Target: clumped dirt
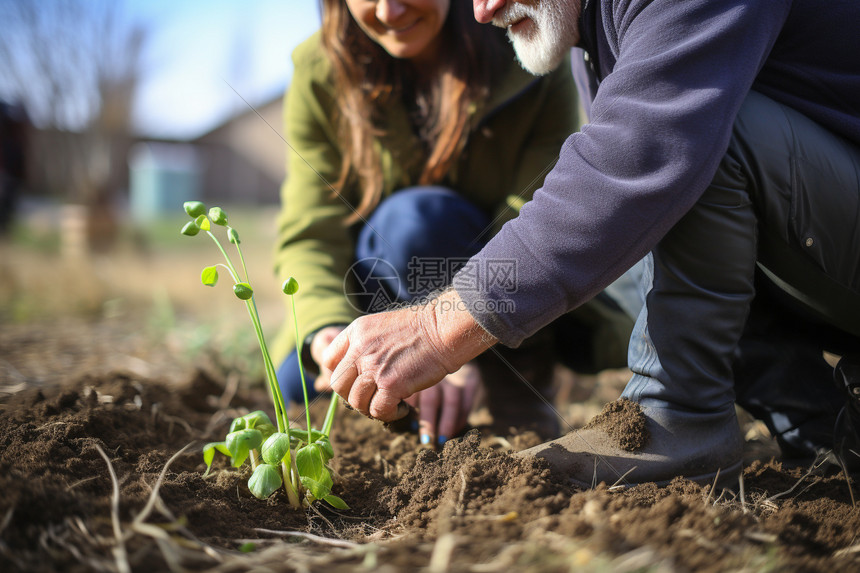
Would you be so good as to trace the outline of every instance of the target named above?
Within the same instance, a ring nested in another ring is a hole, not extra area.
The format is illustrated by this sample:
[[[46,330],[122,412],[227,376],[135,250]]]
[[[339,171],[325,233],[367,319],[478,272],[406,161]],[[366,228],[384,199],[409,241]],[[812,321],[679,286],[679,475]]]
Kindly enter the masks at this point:
[[[585,428],[600,428],[623,450],[633,452],[641,449],[646,445],[650,436],[646,426],[646,419],[639,404],[626,399],[622,399],[606,404],[601,412],[586,424]]]
[[[860,516],[842,476],[807,476],[804,469],[785,469],[776,460],[755,460],[746,467],[740,492],[718,494],[680,479],[662,489],[649,484],[630,488],[575,489],[537,460],[515,458],[511,452],[536,444],[534,435],[495,436],[474,429],[436,451],[419,445],[416,435],[392,432],[352,411],[341,410],[333,432],[335,492],[352,507],[342,512],[323,505],[292,512],[281,493],[264,502],[252,497],[245,484],[250,470],[230,468],[225,458],[216,458],[214,473],[203,479],[202,444],[221,438],[233,417],[268,405],[260,388],[235,387],[229,378],[205,367],[190,370],[178,381],[127,369],[68,369],[51,384],[27,384],[9,374],[27,369],[10,359],[0,386],[7,389],[0,406],[0,571],[123,571],[185,571],[481,571],[860,571]],[[620,404],[603,421],[631,420],[629,405]],[[0,353],[11,358],[16,348],[0,335]],[[326,405],[322,399],[312,410],[319,421]]]

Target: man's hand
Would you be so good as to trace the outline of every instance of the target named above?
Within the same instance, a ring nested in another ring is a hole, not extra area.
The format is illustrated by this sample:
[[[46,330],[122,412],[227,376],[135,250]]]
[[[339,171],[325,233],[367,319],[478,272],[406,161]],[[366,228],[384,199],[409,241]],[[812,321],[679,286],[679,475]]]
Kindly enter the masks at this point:
[[[455,291],[449,290],[426,304],[365,316],[356,320],[337,336],[325,352],[321,366],[332,371],[331,388],[354,408],[366,415],[387,422],[396,420],[408,414],[408,407],[402,401],[419,391],[430,387],[494,344],[496,340],[476,323]]]

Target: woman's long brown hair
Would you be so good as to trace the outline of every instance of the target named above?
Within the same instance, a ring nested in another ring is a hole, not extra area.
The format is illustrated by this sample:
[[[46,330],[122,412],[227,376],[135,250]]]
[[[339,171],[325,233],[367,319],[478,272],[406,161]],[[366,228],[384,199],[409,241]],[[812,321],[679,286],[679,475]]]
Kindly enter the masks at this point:
[[[349,182],[358,181],[360,190],[355,213],[347,223],[369,215],[381,200],[383,189],[382,166],[373,145],[374,138],[385,135],[380,125],[387,104],[397,97],[413,99],[405,102],[409,108],[419,110],[416,129],[426,149],[426,160],[418,183],[424,185],[441,182],[459,156],[469,135],[469,111],[474,104],[487,98],[494,77],[512,57],[501,30],[475,22],[471,3],[466,0],[452,0],[448,16],[441,32],[440,52],[437,72],[427,85],[417,86],[411,62],[393,57],[367,36],[354,20],[343,0],[322,0],[322,47],[333,65],[338,114],[336,122],[342,153],[341,174],[335,188],[342,189]]]

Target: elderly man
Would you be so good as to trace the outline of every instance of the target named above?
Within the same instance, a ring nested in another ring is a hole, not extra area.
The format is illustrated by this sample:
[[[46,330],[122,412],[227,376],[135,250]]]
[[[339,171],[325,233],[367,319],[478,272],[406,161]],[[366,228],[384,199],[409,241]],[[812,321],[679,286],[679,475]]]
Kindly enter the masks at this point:
[[[644,256],[646,300],[629,345],[629,365],[633,374],[622,395],[637,407],[649,438],[635,447],[624,447],[598,424],[529,450],[583,486],[597,481],[658,482],[682,476],[704,483],[732,484],[741,468],[742,444],[735,412],[735,401],[767,423],[787,457],[805,461],[824,451],[848,469],[860,462],[855,445],[860,386],[860,300],[860,53],[856,43],[860,6],[855,0],[473,0],[477,20],[505,27],[523,66],[537,75],[549,71],[575,46],[584,49],[596,86],[589,124],[568,138],[541,191],[455,277],[452,287],[427,305],[360,318],[327,348],[334,390],[365,414],[388,421],[404,414],[403,398],[429,386],[496,343],[514,347],[535,331],[593,296]],[[486,271],[497,260],[516,260],[516,288],[487,281]],[[821,357],[824,349],[842,358],[833,370]]]

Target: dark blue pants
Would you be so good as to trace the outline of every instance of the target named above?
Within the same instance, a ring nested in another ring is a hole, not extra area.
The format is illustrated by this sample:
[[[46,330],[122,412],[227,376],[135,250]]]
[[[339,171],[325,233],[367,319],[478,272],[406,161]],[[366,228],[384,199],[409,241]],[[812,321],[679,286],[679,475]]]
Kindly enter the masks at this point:
[[[360,230],[356,241],[355,264],[349,269],[354,277],[352,299],[358,301],[360,312],[377,312],[396,302],[410,302],[449,285],[456,270],[482,247],[491,221],[489,215],[449,189],[440,187],[416,187],[398,191],[382,201]],[[304,403],[297,357],[295,350],[283,362],[277,373],[284,398],[299,403]],[[318,395],[312,388],[314,376],[306,374],[309,399]]]
[[[788,456],[807,456],[831,445],[836,411],[845,402],[832,381],[833,371],[822,359],[822,348],[837,353],[860,350],[860,223],[859,148],[793,110],[752,92],[739,112],[727,152],[713,180],[693,209],[672,229],[647,258],[643,284],[647,297],[630,342],[629,364],[634,374],[623,395],[651,406],[691,412],[731,412],[735,401],[765,421]]]

